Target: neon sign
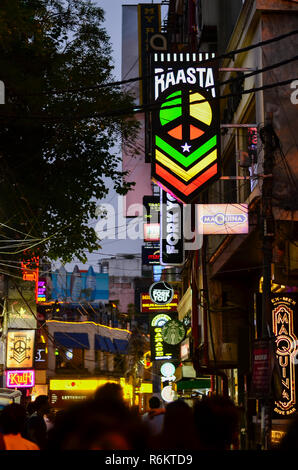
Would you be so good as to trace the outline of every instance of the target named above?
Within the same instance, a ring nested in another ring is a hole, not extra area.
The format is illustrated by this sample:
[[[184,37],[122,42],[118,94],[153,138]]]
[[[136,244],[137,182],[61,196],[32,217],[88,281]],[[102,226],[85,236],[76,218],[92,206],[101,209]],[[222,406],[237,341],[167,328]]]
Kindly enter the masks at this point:
[[[38,282],[37,296],[37,300],[38,302],[42,302],[46,301],[46,280],[44,279],[39,279]]]
[[[296,375],[295,366],[297,362],[296,358],[297,350],[297,338],[294,332],[294,313],[297,302],[291,294],[286,294],[282,296],[275,296],[271,299],[273,307],[272,310],[272,326],[273,332],[276,337],[276,353],[281,372],[282,392],[280,401],[275,401],[274,412],[280,416],[286,416],[291,415],[296,412]]]
[[[35,296],[37,302],[38,300],[38,292],[39,284],[38,286],[39,270],[39,256],[31,256],[30,258],[24,259],[21,262],[21,268],[23,280],[28,281],[35,282]],[[24,251],[24,256],[26,255],[26,251]]]
[[[181,201],[187,203],[193,202],[201,191],[212,181],[219,177],[218,151],[219,147],[219,131],[218,104],[216,100],[214,63],[208,63],[209,53],[154,53],[152,59],[152,76],[154,76],[154,85],[156,106],[152,114],[152,132],[153,136],[152,161],[152,179],[164,189]]]
[[[33,370],[8,370],[10,371],[6,371],[6,384],[7,388],[15,388],[34,387],[35,383],[35,371]]]

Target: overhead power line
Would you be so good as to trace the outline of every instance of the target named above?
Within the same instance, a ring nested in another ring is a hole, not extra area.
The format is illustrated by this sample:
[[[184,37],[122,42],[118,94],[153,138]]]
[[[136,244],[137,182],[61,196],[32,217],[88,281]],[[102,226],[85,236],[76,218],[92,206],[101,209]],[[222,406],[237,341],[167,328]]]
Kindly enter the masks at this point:
[[[102,88],[113,87],[124,85],[133,82],[140,81],[144,79],[148,79],[155,75],[161,75],[159,74],[140,76],[125,80],[106,83],[96,85],[88,87],[73,88],[60,90],[50,90],[39,93],[31,93],[26,96],[33,96],[45,94],[74,93],[90,90],[94,90]],[[219,61],[219,60],[227,58],[234,58],[235,55],[246,52],[255,48],[260,47],[280,41],[294,35],[298,35],[298,30],[293,30],[289,32],[264,41],[259,42],[243,48],[233,50],[221,55],[201,62],[202,64],[205,62]]]
[[[22,116],[15,114],[5,115],[5,118],[37,119],[45,121],[54,122],[52,121],[58,122],[75,121],[93,118],[100,118],[119,117],[123,115],[129,115],[152,111],[160,106],[158,103],[154,103],[147,105],[136,105],[132,108],[101,113],[95,113],[84,115],[70,116],[67,118],[64,116],[36,115],[30,114],[32,115]],[[238,93],[230,93],[207,99],[193,101],[192,104],[196,104],[224,99],[231,97],[241,96],[245,94],[255,93],[264,90],[287,85],[291,83],[298,78],[297,76],[284,81],[276,82],[242,91]],[[162,110],[176,108],[179,105],[171,105],[169,106],[164,106]],[[0,119],[3,115],[0,114]]]

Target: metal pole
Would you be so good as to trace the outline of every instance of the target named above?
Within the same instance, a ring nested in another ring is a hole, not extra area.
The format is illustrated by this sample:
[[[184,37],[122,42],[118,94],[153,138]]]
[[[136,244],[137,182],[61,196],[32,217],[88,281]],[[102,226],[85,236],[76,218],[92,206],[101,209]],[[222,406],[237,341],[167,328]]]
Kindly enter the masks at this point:
[[[263,276],[262,299],[262,338],[268,341],[268,346],[271,351],[270,344],[270,334],[269,330],[271,318],[271,275],[272,249],[274,237],[274,220],[272,210],[272,177],[268,177],[263,179],[262,192],[261,219],[262,225],[263,251]],[[272,115],[267,113],[265,125],[262,131],[262,138],[264,145],[264,167],[263,169],[264,175],[272,175],[274,160],[274,143],[273,139],[274,135],[272,125]],[[262,402],[262,446],[264,450],[270,449],[271,427],[271,385],[269,382],[269,395]]]

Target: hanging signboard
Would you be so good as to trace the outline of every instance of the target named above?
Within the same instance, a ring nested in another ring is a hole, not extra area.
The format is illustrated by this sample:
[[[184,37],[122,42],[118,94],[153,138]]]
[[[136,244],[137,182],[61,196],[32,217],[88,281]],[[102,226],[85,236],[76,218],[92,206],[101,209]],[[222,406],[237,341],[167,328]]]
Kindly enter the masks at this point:
[[[160,238],[160,200],[158,196],[143,196],[143,221],[144,241],[148,243],[149,242],[159,242]]]
[[[165,324],[162,329],[162,336],[165,342],[169,344],[174,345],[180,344],[183,340],[185,336],[185,329],[183,323],[176,319],[172,319]]]
[[[173,317],[165,313],[161,313],[151,317],[150,326],[150,333],[151,355],[151,361],[162,360],[171,360],[178,359],[180,351],[179,349],[179,345],[174,345],[166,343],[162,335],[162,330],[165,324],[173,319]]]
[[[147,293],[142,293],[141,296],[141,312],[143,313],[168,311],[166,312],[177,312],[178,302],[178,292],[174,292],[173,298],[171,302],[163,305],[158,304],[154,302],[150,299],[150,295]]]
[[[219,154],[220,132],[218,106],[215,84],[217,80],[217,67],[214,59],[214,54],[204,53],[184,53],[154,52],[151,57],[151,72],[152,80],[151,99],[155,104],[152,113],[152,180],[158,184],[178,199],[186,203],[194,202],[197,198],[199,193],[212,181],[219,177]]]
[[[30,368],[33,366],[34,352],[34,346],[35,330],[17,330],[15,331],[8,331],[7,336],[7,355],[6,366],[8,369],[19,368]]]
[[[167,192],[162,190],[161,189],[160,204],[160,220],[161,224],[160,241],[160,264],[168,266],[181,266],[184,262],[184,251],[183,228],[183,204]]]
[[[275,418],[279,417],[288,417],[297,411],[296,382],[297,377],[298,351],[298,343],[295,329],[297,310],[297,295],[284,293],[286,294],[273,295],[271,299],[272,307],[272,331],[276,338],[276,354],[280,370],[282,386],[281,399],[275,402],[274,410]]]
[[[138,4],[138,18],[139,40],[139,75],[144,78],[140,82],[140,104],[146,104],[148,100],[147,91],[147,86],[148,66],[148,57],[149,39],[152,34],[160,31],[161,21],[161,8],[160,4],[145,4]]]
[[[152,284],[149,289],[149,295],[152,302],[159,305],[164,305],[168,304],[172,301],[174,294],[174,290],[172,286],[166,282],[164,281],[160,281]]]
[[[259,399],[268,397],[270,393],[270,387],[272,372],[272,361],[271,350],[269,341],[261,340],[255,340],[253,347],[253,360],[252,383],[252,388],[251,397]]]
[[[160,263],[160,250],[158,246],[158,248],[154,248],[143,246],[142,247],[142,264],[145,265],[159,265]]]
[[[248,233],[249,229],[248,216],[248,204],[196,204],[197,212],[198,232],[205,235],[210,234],[216,235],[223,234],[243,234]]]

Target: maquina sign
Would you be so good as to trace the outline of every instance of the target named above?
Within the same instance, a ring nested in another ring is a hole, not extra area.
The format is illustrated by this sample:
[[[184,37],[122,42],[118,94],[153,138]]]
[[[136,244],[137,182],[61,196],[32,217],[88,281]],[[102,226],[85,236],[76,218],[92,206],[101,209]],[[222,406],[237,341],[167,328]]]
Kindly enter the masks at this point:
[[[219,177],[219,119],[217,94],[215,84],[217,77],[216,63],[213,56],[208,53],[172,53],[156,52],[151,55],[151,101],[155,102],[152,118],[152,180],[184,203],[194,202],[198,195],[210,182]]]
[[[184,264],[184,251],[183,228],[183,205],[174,197],[165,191],[161,190],[161,202],[160,209],[161,207],[160,216],[161,224],[160,247],[160,265],[172,266]]]
[[[286,417],[295,413],[297,409],[296,398],[296,364],[298,363],[297,356],[298,349],[297,346],[298,342],[294,331],[295,317],[297,313],[297,296],[294,294],[286,294],[274,295],[271,300],[272,304],[272,329],[276,339],[276,354],[280,368],[282,385],[282,396],[281,400],[275,402],[274,413],[280,417],[284,416]]]

